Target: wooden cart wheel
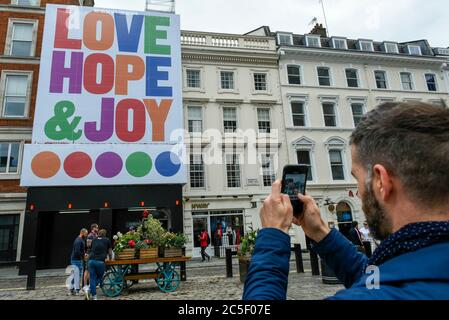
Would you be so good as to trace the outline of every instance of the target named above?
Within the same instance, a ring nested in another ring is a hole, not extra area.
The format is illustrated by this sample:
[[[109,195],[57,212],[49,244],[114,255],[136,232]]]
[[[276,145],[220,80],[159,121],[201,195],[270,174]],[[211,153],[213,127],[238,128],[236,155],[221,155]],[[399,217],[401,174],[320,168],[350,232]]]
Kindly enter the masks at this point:
[[[168,268],[157,274],[158,275],[156,281],[160,290],[166,293],[170,293],[171,292],[176,291],[179,286],[180,281],[180,277],[177,271],[172,268]]]
[[[104,294],[109,297],[115,297],[120,295],[123,290],[125,283],[123,276],[116,272],[112,271],[108,271],[104,276],[101,285],[101,289]]]

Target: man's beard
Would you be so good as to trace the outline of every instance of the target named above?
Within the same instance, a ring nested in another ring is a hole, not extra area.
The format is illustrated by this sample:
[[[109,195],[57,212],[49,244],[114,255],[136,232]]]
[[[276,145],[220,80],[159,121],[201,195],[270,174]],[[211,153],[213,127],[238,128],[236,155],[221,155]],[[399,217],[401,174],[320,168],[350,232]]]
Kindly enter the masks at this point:
[[[382,241],[386,239],[391,233],[391,225],[389,220],[384,209],[376,198],[372,189],[371,181],[368,180],[365,188],[365,192],[362,198],[362,210],[364,211],[369,228],[374,238]]]

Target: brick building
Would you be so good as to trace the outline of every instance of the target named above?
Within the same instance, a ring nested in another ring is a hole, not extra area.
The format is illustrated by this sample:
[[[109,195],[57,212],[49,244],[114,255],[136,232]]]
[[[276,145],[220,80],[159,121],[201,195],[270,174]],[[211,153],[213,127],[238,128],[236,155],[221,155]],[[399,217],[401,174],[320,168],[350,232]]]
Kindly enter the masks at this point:
[[[27,191],[19,186],[20,182],[21,162],[24,144],[31,141],[31,137],[39,71],[40,56],[46,4],[56,4],[79,5],[84,1],[76,0],[0,0],[0,261],[18,260],[20,256]],[[93,7],[94,1],[85,0],[84,5]]]

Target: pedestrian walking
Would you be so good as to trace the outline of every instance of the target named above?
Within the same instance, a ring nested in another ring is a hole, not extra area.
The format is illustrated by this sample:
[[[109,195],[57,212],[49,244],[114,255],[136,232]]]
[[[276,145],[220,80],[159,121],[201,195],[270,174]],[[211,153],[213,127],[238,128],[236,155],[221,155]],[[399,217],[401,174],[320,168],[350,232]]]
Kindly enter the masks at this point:
[[[200,235],[200,241],[201,251],[202,261],[203,263],[206,259],[207,257],[208,261],[210,261],[210,257],[206,252],[206,250],[208,246],[210,243],[210,238],[208,232],[204,229],[202,229],[202,231]]]
[[[112,260],[112,248],[110,240],[106,237],[107,233],[106,229],[101,229],[98,234],[98,237],[92,241],[92,245],[88,263],[90,279],[90,290],[89,299],[93,300],[97,300],[97,296],[96,287],[101,283],[105,270],[105,260],[109,257],[110,260]]]
[[[86,242],[86,250],[87,254],[85,259],[83,260],[84,270],[83,285],[83,290],[86,295],[86,298],[88,298],[90,288],[89,287],[89,277],[88,262],[88,258],[90,254],[91,247],[92,241],[98,237],[99,228],[98,224],[94,223],[90,225],[90,232],[87,237]]]
[[[79,236],[75,240],[73,244],[71,255],[71,264],[74,269],[74,276],[70,284],[69,291],[69,295],[76,295],[80,294],[80,280],[83,273],[83,262],[85,255],[85,238],[87,237],[88,233],[87,229],[84,228],[80,230]]]

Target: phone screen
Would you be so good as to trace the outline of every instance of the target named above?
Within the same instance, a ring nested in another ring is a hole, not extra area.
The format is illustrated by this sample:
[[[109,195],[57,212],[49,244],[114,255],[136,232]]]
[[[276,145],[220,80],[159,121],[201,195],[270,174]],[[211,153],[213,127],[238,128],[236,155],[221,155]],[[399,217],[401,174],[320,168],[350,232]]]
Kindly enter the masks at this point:
[[[298,196],[297,198],[298,193],[304,194],[305,192],[305,188],[306,176],[305,174],[293,173],[287,173],[285,176],[285,181],[284,194],[285,194],[289,195],[292,201],[294,200],[298,200]]]

